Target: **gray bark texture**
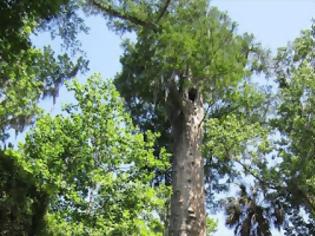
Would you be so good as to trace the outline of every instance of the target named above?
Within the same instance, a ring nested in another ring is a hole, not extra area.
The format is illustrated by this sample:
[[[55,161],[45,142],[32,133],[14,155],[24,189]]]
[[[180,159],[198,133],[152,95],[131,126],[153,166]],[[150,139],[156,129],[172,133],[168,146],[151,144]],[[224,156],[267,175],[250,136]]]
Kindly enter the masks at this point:
[[[203,129],[202,124],[205,112],[204,110],[202,98],[196,91],[188,90],[180,99],[180,106],[177,102],[178,107],[173,106],[170,111],[172,130],[174,141],[174,153],[172,171],[172,181],[173,193],[171,199],[171,215],[169,229],[169,236],[206,236],[206,224],[204,188],[204,165],[202,156],[200,150]]]

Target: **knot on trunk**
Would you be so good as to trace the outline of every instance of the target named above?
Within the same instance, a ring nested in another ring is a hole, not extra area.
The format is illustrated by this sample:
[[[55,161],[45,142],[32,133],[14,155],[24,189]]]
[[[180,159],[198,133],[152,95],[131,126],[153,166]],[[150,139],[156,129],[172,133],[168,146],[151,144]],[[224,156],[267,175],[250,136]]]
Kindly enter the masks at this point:
[[[196,218],[196,216],[195,211],[191,208],[193,207],[189,207],[188,210],[188,214],[190,218]]]

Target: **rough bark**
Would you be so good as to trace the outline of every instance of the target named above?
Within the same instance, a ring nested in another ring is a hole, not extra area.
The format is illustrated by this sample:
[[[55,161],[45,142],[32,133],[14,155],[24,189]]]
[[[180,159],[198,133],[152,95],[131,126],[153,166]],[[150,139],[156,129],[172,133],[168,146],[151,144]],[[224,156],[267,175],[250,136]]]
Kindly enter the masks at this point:
[[[204,110],[202,98],[196,92],[191,89],[186,92],[181,98],[180,106],[173,107],[170,113],[174,143],[174,153],[172,171],[172,182],[173,192],[171,200],[171,215],[169,231],[170,236],[206,236],[205,218],[204,183],[204,168],[203,159],[200,151],[200,147],[202,139],[202,121],[204,117]]]

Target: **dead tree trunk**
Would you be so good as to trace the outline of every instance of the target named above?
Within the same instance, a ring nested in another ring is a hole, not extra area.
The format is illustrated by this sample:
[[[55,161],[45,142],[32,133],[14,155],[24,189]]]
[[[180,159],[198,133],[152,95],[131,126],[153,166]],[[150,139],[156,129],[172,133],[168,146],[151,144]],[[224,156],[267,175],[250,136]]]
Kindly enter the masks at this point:
[[[204,180],[204,168],[203,159],[200,151],[200,147],[202,140],[202,132],[203,130],[202,123],[205,111],[204,110],[202,96],[194,89],[188,89],[179,97],[180,101],[173,103],[172,109],[169,111],[171,119],[172,131],[174,142],[174,153],[172,171],[172,182],[173,192],[171,200],[171,215],[169,229],[169,236],[206,236],[205,219]]]

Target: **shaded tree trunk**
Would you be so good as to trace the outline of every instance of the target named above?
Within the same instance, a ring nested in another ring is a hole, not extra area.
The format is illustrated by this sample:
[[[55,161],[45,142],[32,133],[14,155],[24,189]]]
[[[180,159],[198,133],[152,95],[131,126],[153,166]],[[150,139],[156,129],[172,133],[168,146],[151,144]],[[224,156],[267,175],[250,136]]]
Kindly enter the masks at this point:
[[[173,103],[172,109],[169,111],[171,120],[173,139],[174,137],[174,153],[172,171],[172,182],[173,192],[171,200],[171,214],[169,230],[169,236],[205,236],[206,232],[205,221],[206,216],[205,213],[204,188],[204,168],[203,159],[200,151],[200,147],[202,140],[202,134],[203,130],[202,123],[204,116],[204,110],[202,98],[195,89],[189,89],[180,98],[180,106],[175,107],[177,103]]]

